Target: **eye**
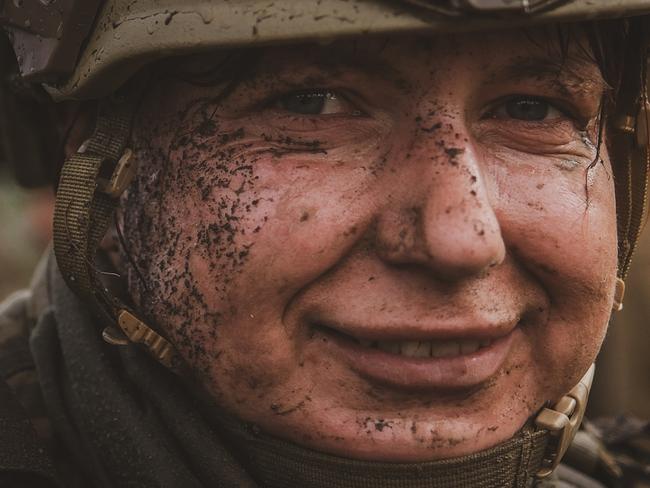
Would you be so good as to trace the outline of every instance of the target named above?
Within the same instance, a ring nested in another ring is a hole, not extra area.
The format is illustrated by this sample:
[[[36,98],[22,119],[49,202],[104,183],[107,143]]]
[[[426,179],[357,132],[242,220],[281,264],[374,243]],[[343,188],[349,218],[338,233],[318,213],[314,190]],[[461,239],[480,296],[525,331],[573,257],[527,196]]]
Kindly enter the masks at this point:
[[[542,121],[564,117],[564,113],[549,102],[541,98],[531,97],[520,97],[508,100],[493,109],[489,115],[490,117],[498,119],[512,119],[529,122]]]
[[[277,105],[282,109],[288,112],[303,115],[322,115],[345,114],[358,115],[361,113],[353,107],[351,103],[335,92],[328,90],[311,90],[291,93],[283,96],[279,99]]]

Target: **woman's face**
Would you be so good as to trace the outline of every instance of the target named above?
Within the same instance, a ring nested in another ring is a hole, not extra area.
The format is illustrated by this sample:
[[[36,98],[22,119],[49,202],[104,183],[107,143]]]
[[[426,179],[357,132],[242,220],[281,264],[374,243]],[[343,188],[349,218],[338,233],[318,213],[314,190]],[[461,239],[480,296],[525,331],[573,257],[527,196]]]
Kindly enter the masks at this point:
[[[598,156],[597,118],[604,86],[597,66],[576,42],[562,58],[554,36],[540,31],[439,37],[402,37],[267,49],[241,61],[246,69],[236,82],[223,84],[212,75],[224,76],[223,55],[173,62],[173,75],[157,75],[140,108],[133,137],[141,172],[124,200],[124,226],[143,281],[129,269],[129,288],[139,309],[163,327],[212,397],[227,411],[273,435],[319,450],[353,458],[394,461],[415,461],[462,455],[491,446],[512,436],[540,407],[566,393],[581,377],[595,357],[607,328],[616,271],[616,224],[612,173],[604,143]]]

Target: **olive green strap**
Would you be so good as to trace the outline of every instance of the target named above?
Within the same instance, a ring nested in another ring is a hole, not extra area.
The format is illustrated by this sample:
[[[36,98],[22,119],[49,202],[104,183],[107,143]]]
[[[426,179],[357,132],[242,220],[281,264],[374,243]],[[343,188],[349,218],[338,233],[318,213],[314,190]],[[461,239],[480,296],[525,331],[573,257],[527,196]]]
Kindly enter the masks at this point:
[[[107,196],[96,191],[96,182],[103,159],[100,155],[78,153],[71,157],[63,166],[55,204],[54,223],[54,248],[58,264],[67,283],[74,291],[97,307],[107,317],[111,317],[109,303],[103,291],[94,262],[98,244],[108,227],[114,204]]]
[[[644,75],[645,70],[627,70],[635,75],[624,77],[616,101],[615,114],[609,122],[613,131],[608,132],[607,142],[615,175],[619,255],[618,256],[618,277],[624,280],[628,272],[633,254],[648,213],[648,179],[650,171],[650,160],[648,154],[648,145],[650,141],[648,103],[648,81]],[[624,67],[642,66],[648,62],[647,33],[642,25],[630,26],[629,38],[632,48],[626,51],[623,60]]]
[[[170,342],[139,319],[119,299],[108,292],[100,278],[101,272],[97,269],[95,261],[98,248],[109,227],[121,193],[127,186],[135,171],[135,166],[130,149],[126,147],[129,139],[136,100],[142,91],[131,88],[128,96],[115,95],[102,101],[100,105],[94,134],[79,150],[66,161],[62,169],[56,197],[53,228],[54,238],[54,249],[58,265],[67,284],[97,312],[107,326],[103,336],[109,343],[123,345],[129,342],[140,343],[160,362],[176,372],[182,363]]]
[[[98,247],[109,226],[117,200],[99,189],[100,171],[107,171],[116,164],[125,148],[129,135],[132,116],[129,105],[121,100],[106,99],[100,106],[95,133],[82,147],[79,151],[66,161],[62,169],[56,198],[54,220],[54,248],[58,264],[67,283],[75,292],[87,299],[107,316],[112,317],[112,303],[100,281],[95,264],[95,258]]]
[[[385,463],[354,460],[325,454],[307,449],[257,433],[231,421],[223,425],[229,438],[236,446],[245,461],[246,467],[259,484],[266,488],[492,488],[523,488],[529,486],[542,466],[544,454],[548,443],[548,432],[526,427],[510,440],[493,448],[469,455],[445,460],[414,463]]]

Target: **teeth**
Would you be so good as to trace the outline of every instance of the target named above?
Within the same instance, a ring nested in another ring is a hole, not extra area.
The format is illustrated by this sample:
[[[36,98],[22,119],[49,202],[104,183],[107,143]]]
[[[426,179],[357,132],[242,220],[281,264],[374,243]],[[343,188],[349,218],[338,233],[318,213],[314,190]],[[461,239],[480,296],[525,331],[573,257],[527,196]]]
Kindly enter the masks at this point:
[[[430,357],[432,349],[432,344],[429,340],[424,342],[420,342],[418,348],[418,353],[417,357]]]
[[[462,354],[470,354],[477,351],[478,350],[480,346],[479,341],[476,341],[468,340],[466,341],[461,341],[460,344],[460,350]]]
[[[431,349],[431,343],[429,342],[407,341],[409,342],[402,342],[400,345],[400,354],[404,356],[411,357],[430,357]]]
[[[462,355],[471,354],[482,348],[492,344],[492,340],[488,339],[478,340],[446,341],[376,341],[360,339],[359,343],[362,347],[379,349],[390,354],[399,355],[415,358],[425,358],[430,357],[437,358],[452,357]]]
[[[432,345],[431,353],[431,357],[449,357],[458,356],[460,353],[460,343],[457,341],[448,341],[444,342],[438,342]]]
[[[394,354],[400,354],[400,342],[378,341],[377,344],[377,348],[386,352],[388,352]]]

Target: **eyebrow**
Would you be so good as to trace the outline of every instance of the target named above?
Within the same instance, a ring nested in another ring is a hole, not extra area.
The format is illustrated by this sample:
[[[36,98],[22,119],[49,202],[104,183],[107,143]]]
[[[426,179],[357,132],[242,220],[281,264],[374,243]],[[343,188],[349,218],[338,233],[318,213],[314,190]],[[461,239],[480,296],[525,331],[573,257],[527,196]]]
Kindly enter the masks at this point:
[[[492,74],[485,84],[497,84],[509,81],[526,81],[535,80],[547,85],[565,95],[572,96],[597,93],[601,95],[610,89],[595,62],[589,62],[568,57],[562,60],[538,57],[520,59],[499,68]]]
[[[310,52],[312,62],[309,67],[324,74],[336,76],[337,71],[344,70],[360,74],[370,79],[379,79],[390,83],[402,89],[408,84],[408,78],[402,70],[381,56],[385,45],[377,46],[377,49],[368,50],[362,48],[360,54],[357,41],[353,42],[337,45],[335,51],[331,53],[329,46],[319,46],[314,50]],[[285,63],[281,63],[264,69],[264,73],[278,71],[285,67],[303,63],[302,59],[293,59]]]

